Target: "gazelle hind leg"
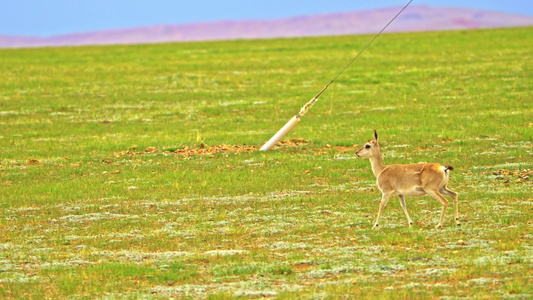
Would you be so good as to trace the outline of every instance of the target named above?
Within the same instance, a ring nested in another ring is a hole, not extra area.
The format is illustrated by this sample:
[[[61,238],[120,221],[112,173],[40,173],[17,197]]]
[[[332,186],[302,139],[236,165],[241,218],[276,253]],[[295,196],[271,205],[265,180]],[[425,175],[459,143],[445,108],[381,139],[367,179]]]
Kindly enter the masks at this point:
[[[392,194],[390,193],[387,194],[383,193],[378,212],[377,218],[375,223],[373,227],[374,229],[379,227],[379,222],[381,214],[383,209],[386,205],[388,200]]]
[[[448,200],[447,200],[437,191],[431,191],[433,192],[428,192],[428,194],[437,200],[443,205],[439,222],[435,228],[438,229],[442,228],[442,226],[446,209],[448,205]]]
[[[398,197],[399,197],[402,208],[407,218],[410,229],[412,227],[413,223],[409,215],[406,207],[405,200],[403,195],[399,195]]]
[[[458,207],[458,195],[457,193],[447,189],[448,188],[444,187],[440,190],[440,193],[444,195],[449,196],[453,199],[454,203],[454,211],[455,221],[457,225],[458,226],[462,225],[461,224],[459,220]]]

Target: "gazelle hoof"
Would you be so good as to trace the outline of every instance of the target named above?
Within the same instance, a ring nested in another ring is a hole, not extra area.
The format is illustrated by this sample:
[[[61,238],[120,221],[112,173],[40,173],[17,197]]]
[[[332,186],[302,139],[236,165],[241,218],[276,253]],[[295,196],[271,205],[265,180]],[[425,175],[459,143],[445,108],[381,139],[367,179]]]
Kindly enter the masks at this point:
[[[372,229],[376,229],[379,228],[379,224],[375,224],[372,228]]]
[[[437,229],[442,229],[442,225],[440,224],[439,224],[434,228]]]
[[[460,227],[461,225],[461,223],[457,223],[457,226]]]

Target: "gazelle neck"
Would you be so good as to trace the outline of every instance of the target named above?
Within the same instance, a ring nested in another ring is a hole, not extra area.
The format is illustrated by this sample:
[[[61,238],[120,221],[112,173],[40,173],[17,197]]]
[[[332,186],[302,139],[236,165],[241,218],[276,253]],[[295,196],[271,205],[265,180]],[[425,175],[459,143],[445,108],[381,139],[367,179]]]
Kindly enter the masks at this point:
[[[382,162],[382,158],[381,153],[379,150],[378,155],[374,156],[371,157],[370,160],[373,172],[376,177],[376,179],[381,172],[382,172],[385,167],[383,163]]]

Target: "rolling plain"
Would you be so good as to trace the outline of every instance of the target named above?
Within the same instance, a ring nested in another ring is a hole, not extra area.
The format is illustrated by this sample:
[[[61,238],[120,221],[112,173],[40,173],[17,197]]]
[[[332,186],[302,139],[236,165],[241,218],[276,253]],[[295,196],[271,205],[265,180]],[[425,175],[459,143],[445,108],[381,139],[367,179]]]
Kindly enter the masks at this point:
[[[227,298],[334,299],[355,297],[367,299],[527,299],[533,297],[533,69],[532,57],[533,27],[523,28],[390,34],[383,34],[322,96],[278,147],[268,152],[257,151],[373,37],[368,35],[306,38],[0,50],[0,298],[52,299],[93,299]],[[443,230],[434,229],[442,206],[430,197],[405,198],[414,226],[410,230],[398,200],[392,198],[383,213],[379,230],[371,230],[381,197],[367,159],[357,158],[354,152],[372,137],[373,128],[379,131],[385,163],[437,162],[455,167],[448,187],[459,193],[460,228],[454,225],[452,204],[448,207]]]

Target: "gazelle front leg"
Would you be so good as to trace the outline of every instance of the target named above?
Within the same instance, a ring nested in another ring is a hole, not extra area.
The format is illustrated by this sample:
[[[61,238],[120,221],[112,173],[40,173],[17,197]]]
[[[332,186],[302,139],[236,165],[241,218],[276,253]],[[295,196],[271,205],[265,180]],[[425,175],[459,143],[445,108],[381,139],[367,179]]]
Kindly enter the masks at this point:
[[[405,200],[403,195],[399,195],[400,202],[404,212],[407,218],[410,229],[412,227],[413,223],[409,215],[406,207]]]
[[[383,193],[378,212],[377,218],[373,228],[374,229],[379,227],[379,220],[383,209],[386,205],[388,200],[392,194],[393,193]]]

